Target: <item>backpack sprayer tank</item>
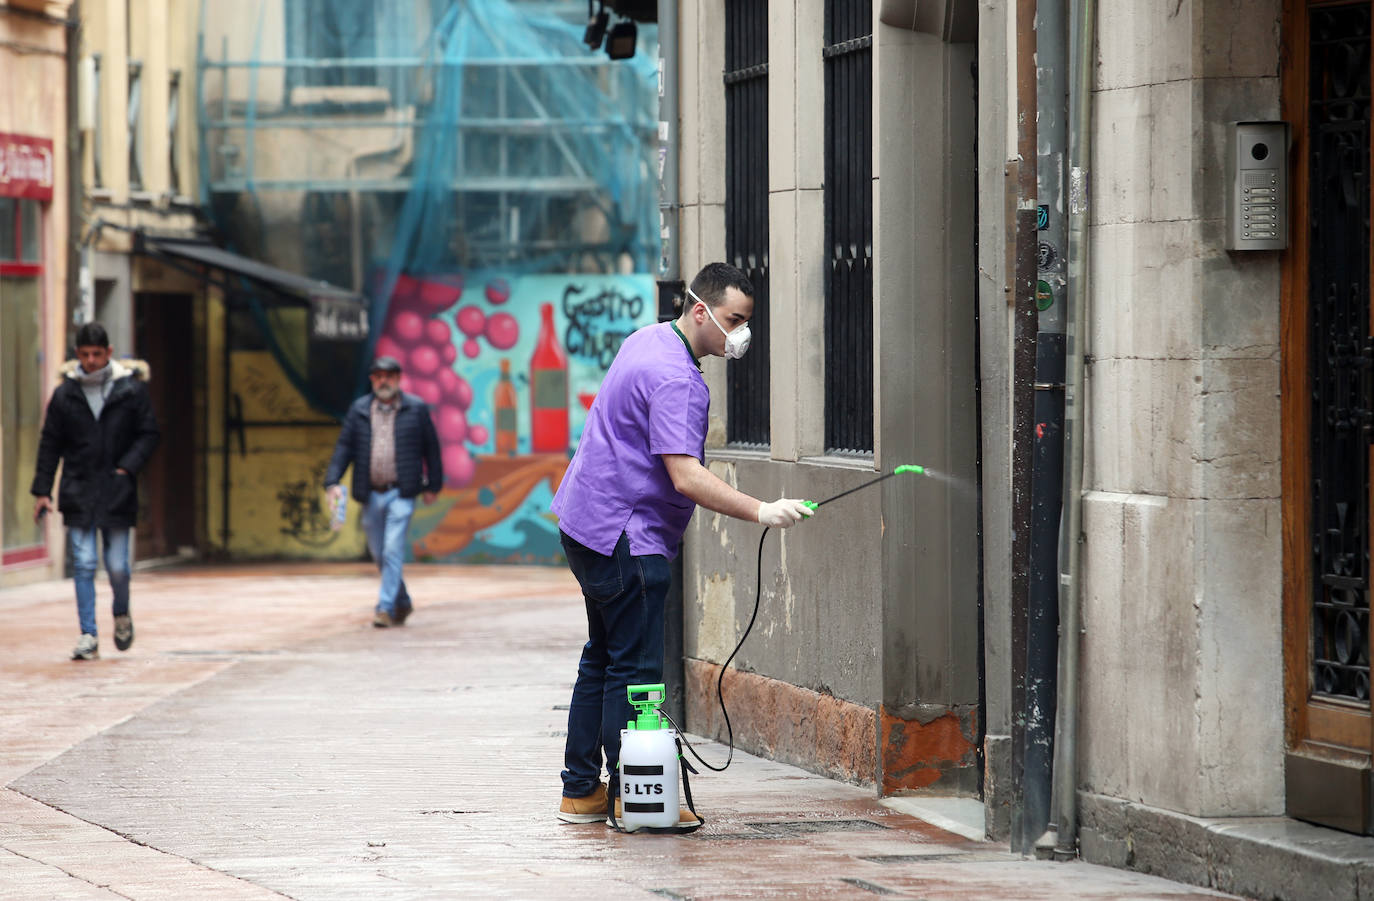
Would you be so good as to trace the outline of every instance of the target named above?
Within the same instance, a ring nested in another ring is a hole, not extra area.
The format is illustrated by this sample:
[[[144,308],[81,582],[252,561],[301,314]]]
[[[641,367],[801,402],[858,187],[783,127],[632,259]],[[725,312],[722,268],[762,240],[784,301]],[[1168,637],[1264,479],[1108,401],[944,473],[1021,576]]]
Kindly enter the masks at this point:
[[[659,708],[666,696],[665,684],[627,686],[629,702],[637,709],[637,716],[621,732],[621,747],[619,763],[620,794],[623,810],[621,825],[628,833],[646,827],[653,828],[675,827],[679,821],[679,806],[677,732],[664,723]]]

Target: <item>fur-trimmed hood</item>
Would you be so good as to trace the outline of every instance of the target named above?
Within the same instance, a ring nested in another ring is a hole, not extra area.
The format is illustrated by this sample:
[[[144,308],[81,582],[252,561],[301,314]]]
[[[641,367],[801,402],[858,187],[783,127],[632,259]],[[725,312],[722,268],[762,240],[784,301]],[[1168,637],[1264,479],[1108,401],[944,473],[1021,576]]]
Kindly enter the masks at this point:
[[[125,359],[111,359],[111,382],[126,377],[134,377],[143,382],[148,382],[151,377],[151,365],[142,359],[125,358]],[[60,378],[78,379],[81,372],[79,360],[73,359],[64,362],[59,370]]]

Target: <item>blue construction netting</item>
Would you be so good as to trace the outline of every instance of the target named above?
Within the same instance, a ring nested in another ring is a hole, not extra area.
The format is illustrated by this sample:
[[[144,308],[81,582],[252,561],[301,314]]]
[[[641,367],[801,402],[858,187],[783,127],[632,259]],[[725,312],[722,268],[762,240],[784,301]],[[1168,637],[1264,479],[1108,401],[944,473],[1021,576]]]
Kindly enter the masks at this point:
[[[393,299],[425,290],[432,299],[468,284],[534,273],[651,273],[658,255],[657,57],[655,28],[641,24],[636,56],[615,62],[583,43],[587,4],[499,0],[261,0],[255,4],[203,4],[199,85],[202,200],[231,248],[287,270],[359,291],[369,299],[369,338],[360,344],[302,340],[300,320],[248,291],[245,309],[261,338],[314,408],[337,415],[366,384],[366,363],[386,326]]]

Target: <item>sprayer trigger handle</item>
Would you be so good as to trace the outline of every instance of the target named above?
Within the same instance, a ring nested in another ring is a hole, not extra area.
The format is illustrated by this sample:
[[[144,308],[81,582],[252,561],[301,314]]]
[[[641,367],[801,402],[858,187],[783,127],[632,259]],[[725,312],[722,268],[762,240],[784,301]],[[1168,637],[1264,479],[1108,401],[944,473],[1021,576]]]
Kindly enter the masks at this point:
[[[805,515],[809,516],[812,515],[818,509],[819,503],[812,501],[803,501],[802,504],[809,509],[811,513]]]

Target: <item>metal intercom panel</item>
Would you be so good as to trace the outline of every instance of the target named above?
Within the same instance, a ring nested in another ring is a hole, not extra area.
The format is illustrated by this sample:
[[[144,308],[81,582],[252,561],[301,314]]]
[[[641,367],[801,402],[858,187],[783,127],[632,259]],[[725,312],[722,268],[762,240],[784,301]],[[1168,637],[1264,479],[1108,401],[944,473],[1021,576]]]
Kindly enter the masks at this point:
[[[1288,169],[1289,125],[1285,121],[1235,122],[1228,129],[1227,172],[1227,250],[1273,250],[1287,248],[1289,226]]]

